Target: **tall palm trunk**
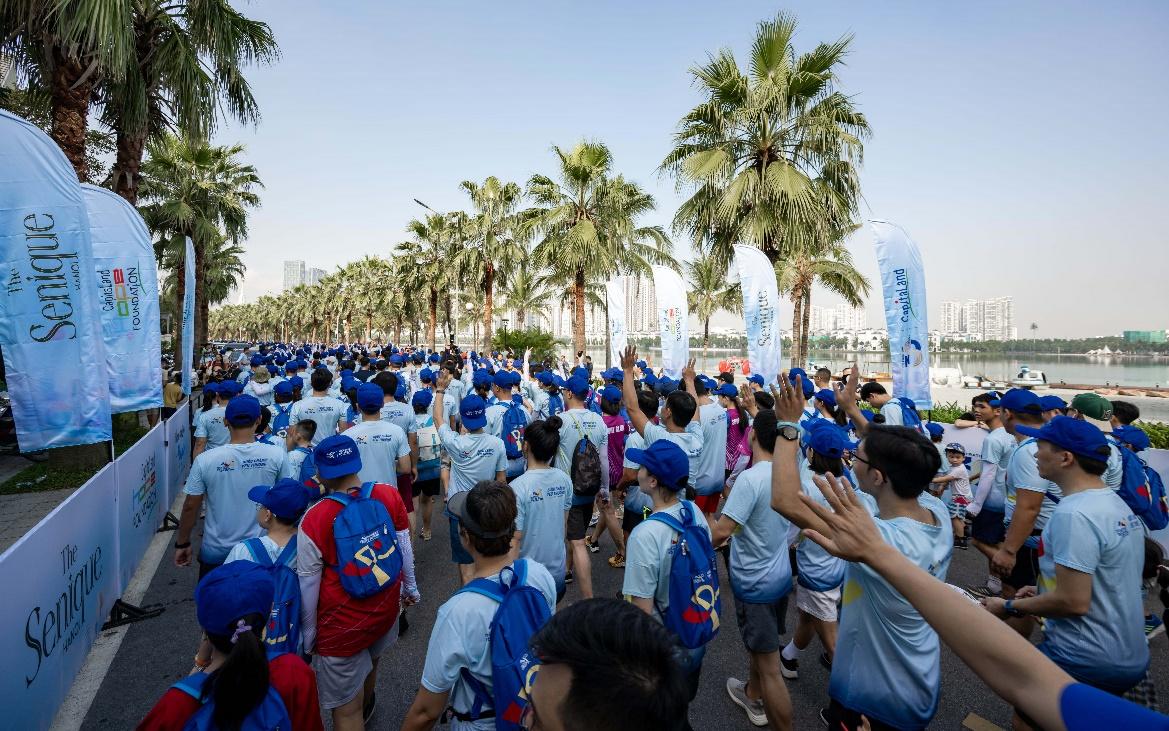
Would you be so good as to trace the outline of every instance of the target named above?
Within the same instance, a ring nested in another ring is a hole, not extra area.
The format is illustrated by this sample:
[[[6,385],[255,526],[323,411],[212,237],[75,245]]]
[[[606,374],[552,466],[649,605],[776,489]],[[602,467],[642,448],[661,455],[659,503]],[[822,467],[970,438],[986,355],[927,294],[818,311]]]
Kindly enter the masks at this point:
[[[78,59],[64,57],[59,49],[54,49],[55,61],[51,77],[51,99],[52,115],[51,136],[64,153],[81,182],[88,182],[89,174],[86,153],[87,118],[93,85],[92,76],[85,77],[86,69]]]
[[[484,286],[485,291],[484,328],[484,333],[483,350],[487,352],[491,351],[493,307],[494,308],[493,298],[494,268],[492,262],[487,262],[485,267]]]
[[[802,363],[800,348],[800,335],[803,319],[802,315],[803,303],[803,296],[802,285],[797,284],[793,289],[790,297],[794,308],[792,326],[792,340],[791,367],[799,367]]]
[[[428,313],[428,337],[431,350],[436,350],[437,309],[438,299],[438,294],[436,288],[431,285],[430,290]]]
[[[401,338],[402,324],[400,319],[395,320],[394,329],[394,344],[400,347],[401,343],[400,342]]]
[[[516,318],[516,329],[526,329],[526,309],[524,308],[517,309],[515,314]]]
[[[809,356],[809,340],[811,287],[806,287],[804,293],[802,304],[802,309],[801,332],[800,338],[801,342],[801,351],[809,367],[811,364]]]
[[[372,322],[373,318],[373,312],[367,312],[367,320],[366,341],[371,342],[373,338],[373,326]]]
[[[573,336],[575,353],[586,350],[585,335],[585,274],[583,269],[578,269],[575,274],[573,286],[574,308]]]
[[[116,138],[116,156],[112,173],[113,191],[133,205],[137,204],[139,183],[141,179],[140,169],[143,160],[146,135],[142,134],[118,131]]]
[[[699,368],[701,370],[707,362],[709,341],[710,337],[709,328],[709,318],[705,318],[704,321],[703,348],[703,361]]]
[[[195,259],[195,350],[201,353],[208,340],[207,335],[207,326],[209,311],[209,304],[205,284],[206,246],[201,244],[192,237],[194,245]]]
[[[605,359],[606,369],[612,368],[612,347],[611,332],[609,314],[608,300],[606,299],[604,308],[605,324]]]

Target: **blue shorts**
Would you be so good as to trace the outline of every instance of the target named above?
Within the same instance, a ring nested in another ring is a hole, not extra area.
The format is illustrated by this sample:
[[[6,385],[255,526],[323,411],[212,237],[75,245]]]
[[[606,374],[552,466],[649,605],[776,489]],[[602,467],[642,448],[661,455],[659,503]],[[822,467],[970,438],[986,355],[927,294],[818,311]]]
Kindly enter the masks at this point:
[[[1005,539],[1005,530],[1004,521],[1005,515],[1003,511],[990,509],[983,507],[981,511],[973,520],[971,526],[971,537],[981,543],[988,545],[998,545]]]
[[[459,520],[453,517],[449,517],[450,525],[450,539],[452,555],[452,562],[459,564],[473,564],[473,558],[462,546],[459,534]]]

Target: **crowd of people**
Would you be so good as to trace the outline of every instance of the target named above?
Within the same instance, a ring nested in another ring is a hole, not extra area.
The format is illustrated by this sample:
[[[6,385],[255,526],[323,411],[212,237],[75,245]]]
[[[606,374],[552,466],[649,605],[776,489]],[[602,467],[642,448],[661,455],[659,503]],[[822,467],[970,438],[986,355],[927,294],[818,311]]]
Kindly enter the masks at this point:
[[[428,583],[414,568],[414,552],[431,540],[435,519],[446,520],[459,589],[438,608],[415,698],[409,708],[385,709],[381,727],[478,729],[684,729],[701,682],[705,650],[733,613],[745,655],[743,678],[718,679],[752,725],[790,730],[794,714],[786,683],[797,679],[807,650],[831,671],[821,718],[832,729],[923,729],[939,704],[942,641],[1015,709],[1015,728],[1098,729],[1105,723],[1169,730],[1169,718],[1156,714],[1149,665],[1144,596],[1163,559],[1147,533],[1169,521],[1160,480],[1139,458],[1149,444],[1132,405],[1084,393],[1070,403],[1022,390],[978,394],[961,426],[987,430],[978,458],[878,383],[860,384],[855,367],[839,376],[793,368],[770,383],[757,374],[736,385],[734,374],[701,375],[690,362],[676,381],[626,350],[619,366],[594,375],[591,361],[539,363],[509,354],[387,346],[262,343],[206,363],[192,464],[174,547],[175,564],[198,567],[194,667],[149,711],[139,728],[323,728],[322,710],[337,731],[365,728],[375,713],[377,668]],[[987,557],[987,582],[965,590],[945,583],[953,551],[972,547]],[[614,548],[607,565],[623,571],[622,598],[594,598],[592,562],[608,534]],[[797,620],[789,635],[786,615],[794,597]],[[563,601],[571,583],[581,600]]]

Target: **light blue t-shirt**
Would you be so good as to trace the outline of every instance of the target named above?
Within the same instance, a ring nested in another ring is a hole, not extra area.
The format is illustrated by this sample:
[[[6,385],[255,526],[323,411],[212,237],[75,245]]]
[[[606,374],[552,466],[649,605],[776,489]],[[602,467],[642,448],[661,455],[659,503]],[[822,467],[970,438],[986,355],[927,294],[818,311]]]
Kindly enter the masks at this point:
[[[730,575],[733,592],[737,600],[759,604],[767,604],[777,601],[789,593],[792,587],[792,576],[787,541],[790,522],[771,507],[772,462],[757,462],[739,475],[721,513],[740,525],[730,540]]]
[[[304,420],[313,420],[316,425],[316,430],[311,440],[311,446],[314,447],[326,437],[334,435],[337,431],[338,422],[342,421],[346,416],[349,404],[329,396],[307,396],[294,404],[290,414],[289,423],[290,427]]]
[[[702,404],[695,415],[703,434],[703,440],[695,477],[695,488],[698,495],[708,495],[721,492],[725,482],[727,429],[727,410],[717,403]]]
[[[638,484],[634,482],[626,487],[626,493],[623,507],[627,511],[640,511],[645,518],[652,512],[653,506],[652,499],[640,490]],[[639,470],[641,465],[631,460],[629,454],[629,449],[645,449],[645,442],[643,437],[635,431],[631,430],[627,437],[623,462],[623,469]]]
[[[609,488],[608,448],[608,429],[601,416],[586,409],[577,408],[560,413],[562,424],[560,431],[560,442],[553,466],[570,476],[573,452],[580,440],[586,437],[598,450],[601,465],[601,489]],[[578,504],[593,503],[593,498],[577,497]]]
[[[509,407],[507,404],[497,403],[486,408],[485,412],[486,424],[485,431],[503,439],[503,418]],[[508,460],[507,475],[509,479],[519,476],[526,470],[527,462],[523,456]],[[527,424],[532,424],[533,416],[526,406],[519,405]],[[522,436],[520,444],[522,445]]]
[[[299,479],[301,467],[308,455],[304,449],[297,447],[292,450],[284,454],[279,476],[282,479],[286,478]]]
[[[659,424],[648,423],[645,427],[643,436],[647,448],[661,438],[675,443],[686,453],[689,465],[688,480],[689,486],[694,487],[698,477],[703,448],[703,442],[704,436],[701,424],[696,420],[692,420],[686,427],[684,432],[670,432],[663,426]],[[723,457],[725,458],[725,435],[724,437]]]
[[[194,437],[206,439],[206,450],[225,445],[230,441],[230,431],[224,422],[225,406],[216,406],[206,411],[200,412],[195,420]]]
[[[1108,442],[1110,453],[1107,462],[1107,467],[1102,479],[1106,486],[1116,489],[1120,486],[1123,479],[1123,462],[1118,445],[1109,437]]]
[[[1144,527],[1141,521],[1113,490],[1096,488],[1065,496],[1056,507],[1043,531],[1039,557],[1039,576],[1037,587],[1040,594],[1052,591],[1056,585],[1056,564],[1092,576],[1091,598],[1088,613],[1080,617],[1045,619],[1045,641],[1038,646],[1041,651],[1075,678],[1111,690],[1125,690],[1140,680],[1148,666],[1149,652],[1144,630],[1141,575],[1144,558]]]
[[[381,419],[399,426],[403,431],[408,434],[416,432],[417,427],[414,418],[414,414],[412,406],[398,401],[394,401],[384,405],[381,410]],[[444,400],[444,412],[445,410],[445,398]]]
[[[357,445],[363,466],[358,475],[362,483],[371,481],[388,484],[397,487],[398,459],[409,456],[411,452],[405,432],[396,423],[380,420],[359,422],[342,433],[352,438]]]
[[[457,424],[458,420],[458,403],[455,398],[450,398],[449,390],[445,395],[449,398],[443,398],[443,416],[445,416],[445,423],[449,426],[452,422]],[[427,413],[430,417],[434,418],[434,402],[432,401],[427,408]],[[415,422],[417,427],[418,422],[416,418]]]
[[[626,555],[626,566],[622,592],[628,596],[654,599],[657,605],[663,612],[669,607],[669,576],[678,533],[666,524],[655,520],[645,520],[636,526],[630,535]],[[709,535],[709,527],[699,508],[693,502],[685,502],[689,507],[692,521],[696,520]],[[681,522],[682,500],[662,510]],[[654,616],[661,619],[655,611]]]
[[[839,632],[830,678],[829,695],[844,706],[898,728],[925,728],[937,710],[940,688],[940,646],[937,634],[905,598],[868,566],[858,563],[848,563],[842,597]],[[924,493],[917,501],[932,514],[934,525],[927,525],[905,517],[874,521],[883,538],[912,562],[944,582],[951,556],[953,540],[951,523],[947,508],[939,499]],[[876,502],[867,498],[864,503],[873,512]]]
[[[564,580],[566,563],[565,548],[565,512],[571,507],[573,493],[570,479],[563,471],[552,468],[530,469],[510,483],[517,500],[516,530],[524,532],[519,556],[540,562],[559,584]]]
[[[796,558],[798,570],[797,581],[801,586],[814,591],[828,591],[839,587],[843,582],[847,564],[844,560],[831,555],[820,545],[804,536],[801,531],[796,550]],[[801,490],[813,500],[826,509],[831,509],[823,494],[813,481],[815,475],[805,464],[800,467]]]
[[[497,472],[506,472],[507,464],[505,449],[501,439],[485,432],[462,434],[457,434],[446,425],[439,425],[438,430],[439,438],[451,461],[450,480],[448,490],[448,498],[460,492],[470,490],[479,480],[494,480]]]
[[[982,461],[996,465],[996,470],[993,480],[993,484],[983,503],[983,508],[998,511],[1005,511],[1006,493],[1005,489],[1007,468],[1011,456],[1017,445],[1016,439],[1001,426],[989,433],[985,439],[982,448]]]
[[[897,400],[892,398],[881,407],[879,413],[885,418],[884,425],[891,425],[904,426],[904,416],[901,405]]]
[[[1062,495],[1060,487],[1055,483],[1040,477],[1036,457],[1038,447],[1036,439],[1032,438],[1019,443],[1009,459],[1005,487],[1006,493],[1004,525],[1009,526],[1012,520],[1016,505],[1018,490],[1023,490],[1051,494],[1055,499],[1043,498],[1040,503],[1040,511],[1035,520],[1033,531],[1041,530],[1045,527]],[[1039,536],[1031,536],[1023,544],[1036,549],[1039,544]]]
[[[432,693],[449,693],[448,704],[460,713],[470,713],[476,696],[462,676],[463,667],[490,692],[492,687],[491,654],[489,647],[490,626],[499,605],[491,598],[475,593],[464,591],[455,594],[439,608],[430,637],[420,684]],[[551,612],[555,611],[556,586],[552,575],[538,562],[519,558],[527,563],[527,583],[543,592]],[[452,718],[449,725],[452,731],[491,731],[496,728],[495,718],[488,718],[473,722],[464,722]],[[496,573],[490,580],[499,580]]]
[[[278,478],[285,452],[279,447],[258,442],[250,442],[245,444],[228,444],[204,452],[194,459],[184,490],[186,495],[203,495],[205,509],[204,532],[199,555],[201,561],[214,564],[221,563],[235,545],[248,538],[260,535],[262,530],[256,521],[256,506],[248,497],[249,489],[259,485],[273,486]]]

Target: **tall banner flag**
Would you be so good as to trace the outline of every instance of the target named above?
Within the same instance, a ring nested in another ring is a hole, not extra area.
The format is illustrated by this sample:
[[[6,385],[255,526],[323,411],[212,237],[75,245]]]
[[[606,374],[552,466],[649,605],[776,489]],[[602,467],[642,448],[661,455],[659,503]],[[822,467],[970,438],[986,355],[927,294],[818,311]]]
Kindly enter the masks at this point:
[[[753,246],[735,245],[733,266],[728,275],[728,282],[738,281],[741,285],[748,357],[751,372],[761,375],[767,384],[776,383],[781,369],[781,333],[779,315],[779,295],[774,267],[763,252]]]
[[[88,212],[93,254],[97,277],[97,293],[106,357],[111,407],[113,414],[162,407],[161,334],[159,324],[159,295],[154,253],[150,235],[140,214],[128,201],[108,189],[82,183],[83,195]]]
[[[195,255],[192,241],[189,236],[185,238],[184,271],[184,295],[182,317],[181,365],[182,369],[182,389],[184,394],[190,396],[192,389],[191,377],[194,365],[193,358],[195,291]]]
[[[97,296],[98,286],[92,254],[87,212],[75,171],[55,143],[41,130],[21,118],[0,109],[0,263],[4,289],[0,302],[0,340],[19,447],[23,451],[96,443],[112,439],[110,399]]]
[[[653,266],[652,268],[657,304],[663,369],[670,378],[679,379],[689,357],[688,307],[685,284],[678,273],[664,266]]]
[[[628,342],[626,322],[625,277],[616,276],[606,282],[606,296],[609,325],[611,358],[614,364],[620,364],[622,355]]]
[[[927,306],[924,271],[918,247],[900,226],[881,220],[869,220],[875,236],[875,246],[881,275],[890,354],[894,397],[907,397],[915,402],[918,408],[923,410],[932,408],[929,376]]]

